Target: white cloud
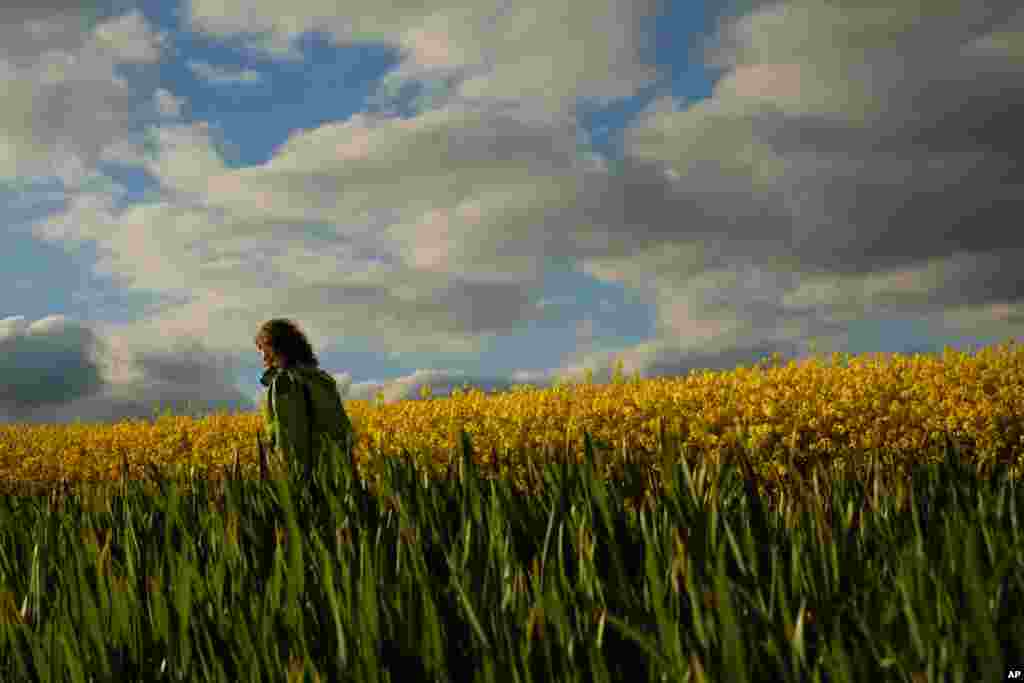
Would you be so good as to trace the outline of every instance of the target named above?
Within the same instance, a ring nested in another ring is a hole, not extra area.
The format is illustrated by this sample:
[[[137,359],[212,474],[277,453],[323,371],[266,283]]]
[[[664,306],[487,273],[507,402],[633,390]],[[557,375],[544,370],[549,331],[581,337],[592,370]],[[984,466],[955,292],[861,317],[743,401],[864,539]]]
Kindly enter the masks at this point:
[[[449,110],[427,114],[410,121],[384,121],[361,117],[293,135],[265,166],[230,170],[216,154],[210,126],[167,124],[151,135],[155,152],[145,166],[164,186],[164,201],[115,211],[113,200],[84,194],[71,198],[67,212],[35,227],[36,236],[72,249],[91,240],[101,255],[93,273],[112,278],[125,289],[159,292],[164,303],[129,323],[96,326],[103,338],[121,338],[124,348],[157,348],[168,339],[200,343],[209,353],[233,355],[264,319],[279,314],[310,321],[323,331],[346,329],[345,337],[363,338],[392,351],[477,354],[489,338],[512,330],[537,315],[535,279],[544,256],[566,250],[572,241],[558,217],[579,191],[581,179],[575,165],[575,134],[570,125],[552,129],[524,123],[506,111]],[[426,265],[415,258],[443,237],[449,242],[436,260]],[[446,230],[432,235],[410,229],[437,220]]]
[[[140,165],[145,163],[146,155],[142,145],[126,138],[122,138],[112,142],[102,151],[100,159],[107,162],[112,162],[128,166]]]
[[[141,62],[150,63],[160,61],[162,54],[162,49],[168,37],[163,33],[157,34],[153,32],[144,16],[138,9],[134,11],[98,25],[93,35],[96,45],[102,49],[109,50],[120,62]]]
[[[539,300],[536,304],[537,308],[543,309],[551,307],[557,307],[575,304],[576,301],[575,297],[569,296],[557,296],[553,297],[545,297]]]
[[[429,387],[432,397],[449,396],[457,389],[467,393],[471,387],[486,393],[508,390],[513,384],[510,380],[498,378],[467,377],[463,371],[420,369],[409,375],[386,381],[373,380],[353,384],[346,373],[344,384],[339,379],[339,389],[346,400],[362,400],[376,402],[378,392],[382,394],[385,403],[410,400],[419,400],[422,388]]]
[[[4,107],[0,111],[0,176],[58,177],[72,188],[86,178],[106,147],[125,137],[136,114],[139,81],[132,87],[114,71],[120,62],[152,62],[160,58],[162,38],[153,32],[138,11],[90,26],[85,20],[84,9],[65,10],[43,3],[36,7],[5,7],[0,10],[0,86],[6,94]]]
[[[262,75],[254,70],[250,69],[243,70],[210,64],[202,61],[190,60],[186,63],[189,68],[198,78],[216,85],[232,83],[253,83],[262,81]]]
[[[175,118],[181,115],[183,105],[187,101],[185,97],[177,97],[164,88],[158,88],[154,94],[154,103],[157,110],[162,116],[170,118]]]
[[[575,332],[576,349],[586,349],[591,347],[595,340],[596,333],[595,326],[595,321],[589,316],[577,322]]]
[[[485,4],[472,7],[428,3],[414,8],[407,3],[356,2],[347,4],[345,13],[338,13],[333,3],[322,0],[297,0],[285,6],[268,0],[189,0],[185,13],[193,29],[221,37],[244,37],[252,47],[262,46],[277,57],[295,57],[291,40],[308,31],[322,30],[339,44],[369,41],[394,45],[401,50],[403,60],[392,76],[400,82],[454,75],[460,83],[452,93],[456,100],[485,98],[490,101],[530,100],[547,112],[562,112],[574,106],[577,96],[605,100],[628,96],[658,77],[657,70],[642,59],[646,39],[640,21],[654,16],[662,5],[656,0],[559,0],[529,4]],[[439,107],[443,99],[436,91],[432,97]]]
[[[227,170],[214,152],[208,134],[196,126],[166,127],[157,133],[162,153],[147,167],[169,190],[203,198],[203,202],[247,221],[322,222],[332,225],[339,242],[352,242],[349,248],[445,275],[487,281],[523,281],[536,275],[543,250],[555,253],[566,248],[568,236],[539,224],[572,203],[580,188],[579,166],[569,124],[547,129],[522,122],[509,113],[451,109],[426,113],[411,120],[378,120],[357,115],[348,122],[327,124],[314,131],[296,132],[264,166]],[[387,224],[379,229],[378,217],[387,217]],[[509,230],[517,231],[515,240],[508,240]]]

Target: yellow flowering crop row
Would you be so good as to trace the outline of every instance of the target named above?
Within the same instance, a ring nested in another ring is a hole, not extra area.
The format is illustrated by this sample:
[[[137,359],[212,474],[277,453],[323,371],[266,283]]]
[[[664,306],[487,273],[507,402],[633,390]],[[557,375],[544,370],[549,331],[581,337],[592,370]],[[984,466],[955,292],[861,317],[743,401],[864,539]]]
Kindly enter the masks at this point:
[[[570,450],[574,458],[581,458],[583,429],[588,430],[597,444],[642,458],[658,452],[661,422],[674,439],[714,457],[746,436],[746,445],[758,452],[760,470],[773,469],[790,448],[820,457],[849,456],[879,447],[916,455],[931,445],[941,445],[944,432],[976,447],[979,456],[1024,465],[1024,349],[1012,344],[982,349],[973,357],[947,348],[941,357],[884,355],[853,357],[833,353],[831,366],[814,360],[773,367],[741,367],[729,372],[701,372],[679,377],[623,381],[618,376],[611,385],[576,384],[542,389],[522,387],[498,394],[456,390],[451,397],[386,405],[356,400],[344,402],[356,434],[355,451],[359,463],[404,449],[428,466],[445,464],[455,448],[458,429],[465,429],[482,463],[507,468],[510,456],[521,449],[536,461]],[[127,460],[131,477],[145,477],[145,463],[192,467],[219,478],[237,457],[249,477],[257,466],[256,432],[261,429],[260,412],[198,418],[165,415],[154,421],[132,420],[110,425],[0,425],[0,480],[100,480],[117,478]]]

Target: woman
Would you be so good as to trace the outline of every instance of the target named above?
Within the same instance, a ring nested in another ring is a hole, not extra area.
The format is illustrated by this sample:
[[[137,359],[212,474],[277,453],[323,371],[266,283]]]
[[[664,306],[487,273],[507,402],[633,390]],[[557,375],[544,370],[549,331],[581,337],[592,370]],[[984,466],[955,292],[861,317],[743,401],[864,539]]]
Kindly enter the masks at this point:
[[[306,479],[310,478],[315,460],[325,453],[328,441],[336,443],[344,452],[352,429],[334,378],[322,369],[305,335],[293,321],[286,319],[272,319],[262,324],[255,339],[258,350],[262,353],[266,369],[260,382],[269,389],[263,407],[263,421],[270,440],[271,452],[285,463],[290,471],[302,471]]]

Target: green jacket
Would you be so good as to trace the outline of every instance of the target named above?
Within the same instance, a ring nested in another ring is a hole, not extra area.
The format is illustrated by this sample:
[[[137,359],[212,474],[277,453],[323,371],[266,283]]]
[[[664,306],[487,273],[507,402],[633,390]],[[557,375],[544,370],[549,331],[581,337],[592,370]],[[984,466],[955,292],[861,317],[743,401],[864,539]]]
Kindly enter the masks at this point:
[[[267,399],[263,404],[263,423],[270,442],[271,453],[289,465],[301,465],[307,476],[314,461],[312,456],[321,457],[325,436],[344,450],[352,428],[335,381],[331,375],[317,367],[304,365],[294,365],[284,368],[269,368],[261,378],[261,383],[268,388]],[[307,410],[307,389],[312,411]]]

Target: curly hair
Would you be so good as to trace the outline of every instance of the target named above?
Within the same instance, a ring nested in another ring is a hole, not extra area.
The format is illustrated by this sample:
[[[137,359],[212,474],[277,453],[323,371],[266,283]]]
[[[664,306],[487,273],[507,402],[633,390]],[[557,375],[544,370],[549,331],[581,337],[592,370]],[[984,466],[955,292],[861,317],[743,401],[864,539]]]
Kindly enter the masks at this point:
[[[257,345],[263,342],[283,358],[287,365],[299,363],[319,367],[319,362],[305,334],[295,322],[289,319],[275,318],[262,324],[254,340]]]

